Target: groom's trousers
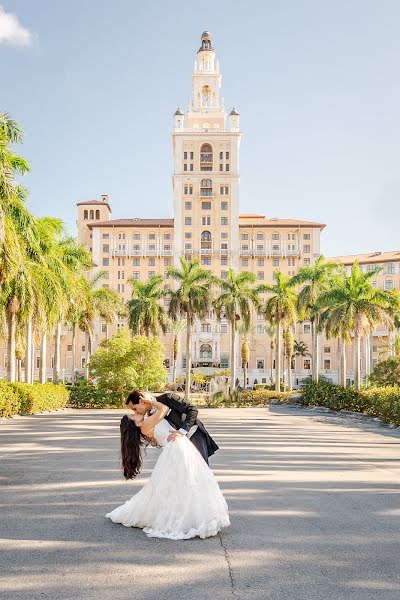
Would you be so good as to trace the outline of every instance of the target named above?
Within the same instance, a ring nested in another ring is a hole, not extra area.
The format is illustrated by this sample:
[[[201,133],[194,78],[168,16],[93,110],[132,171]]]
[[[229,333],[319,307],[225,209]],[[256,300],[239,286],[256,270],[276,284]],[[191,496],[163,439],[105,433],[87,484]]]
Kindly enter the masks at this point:
[[[202,431],[198,428],[195,432],[190,438],[190,440],[198,450],[204,459],[208,466],[209,465],[208,454],[208,449],[206,437]]]

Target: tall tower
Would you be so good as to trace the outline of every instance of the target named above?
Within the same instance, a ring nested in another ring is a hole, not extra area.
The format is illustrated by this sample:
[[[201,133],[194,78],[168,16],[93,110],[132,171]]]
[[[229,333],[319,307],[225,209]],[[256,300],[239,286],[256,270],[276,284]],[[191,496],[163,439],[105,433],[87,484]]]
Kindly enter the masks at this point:
[[[226,270],[230,267],[237,269],[239,256],[239,149],[241,134],[239,130],[239,114],[234,108],[231,112],[226,126],[226,115],[223,100],[220,96],[221,76],[210,33],[206,31],[201,35],[201,45],[197,53],[192,75],[192,98],[186,115],[178,108],[174,116],[173,144],[174,158],[173,190],[174,194],[174,259],[177,263],[180,256],[199,257],[204,267],[208,267],[223,277]]]

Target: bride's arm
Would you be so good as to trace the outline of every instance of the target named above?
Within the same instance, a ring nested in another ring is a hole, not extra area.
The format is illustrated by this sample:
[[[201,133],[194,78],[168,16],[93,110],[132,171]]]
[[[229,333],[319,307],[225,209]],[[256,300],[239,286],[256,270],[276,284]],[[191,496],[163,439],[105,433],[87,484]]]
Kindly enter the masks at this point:
[[[142,425],[141,429],[144,435],[153,431],[156,424],[162,420],[168,411],[168,407],[165,405],[159,402],[154,398],[151,403],[156,410],[154,414],[146,418]]]

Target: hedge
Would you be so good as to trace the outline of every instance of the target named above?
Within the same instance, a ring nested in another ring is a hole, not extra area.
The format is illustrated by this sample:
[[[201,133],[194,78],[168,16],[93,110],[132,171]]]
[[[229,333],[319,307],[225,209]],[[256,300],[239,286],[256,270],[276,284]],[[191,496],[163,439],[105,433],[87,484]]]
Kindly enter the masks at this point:
[[[107,390],[103,390],[94,385],[83,380],[79,385],[69,387],[69,397],[68,406],[72,408],[120,408],[124,407],[124,399],[117,394]]]
[[[19,382],[13,383],[9,383],[5,381],[0,381],[0,416],[5,417],[10,417],[17,414],[22,415],[63,408],[67,405],[69,394],[66,388],[62,385],[56,385],[52,383],[40,384],[39,383],[29,384]]]
[[[303,384],[302,391],[302,395],[299,400],[303,405],[323,406],[335,410],[346,410],[363,413],[370,416],[379,417],[385,423],[400,426],[400,387],[372,387],[366,390],[357,391],[355,388],[344,388],[340,386],[323,381],[317,382],[308,381]]]

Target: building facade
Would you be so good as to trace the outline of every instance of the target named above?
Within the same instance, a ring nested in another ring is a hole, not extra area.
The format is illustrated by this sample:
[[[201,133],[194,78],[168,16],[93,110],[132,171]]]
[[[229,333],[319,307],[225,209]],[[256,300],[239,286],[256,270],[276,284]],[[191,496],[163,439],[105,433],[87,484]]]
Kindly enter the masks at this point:
[[[221,73],[209,32],[203,32],[192,75],[192,98],[186,114],[178,107],[173,117],[173,218],[148,219],[144,218],[112,219],[109,198],[105,195],[99,200],[82,201],[77,204],[77,220],[78,240],[92,252],[95,271],[105,271],[102,286],[116,290],[125,302],[131,297],[130,278],[145,280],[155,274],[162,274],[167,285],[175,285],[166,272],[170,266],[179,264],[180,257],[198,258],[203,266],[224,279],[229,268],[253,272],[259,282],[272,282],[276,268],[288,275],[293,275],[303,266],[312,265],[320,253],[320,237],[325,224],[291,219],[268,218],[259,214],[240,214],[240,115],[234,107],[227,115],[221,95]],[[212,370],[229,368],[229,328],[227,322],[219,322],[211,312],[205,321],[196,323],[192,338],[192,369],[208,373]],[[274,352],[271,346],[271,333],[262,315],[253,314],[254,326],[249,336],[250,356],[246,384],[269,383],[274,377]],[[400,252],[336,258],[349,268],[356,258],[365,269],[374,264],[384,265],[385,269],[376,279],[376,286],[399,288],[400,270]],[[322,374],[337,382],[337,344],[335,340],[322,340],[320,361]],[[72,333],[66,329],[62,332],[61,377],[70,379],[72,371]],[[388,350],[387,331],[377,331],[367,351],[372,364]],[[307,355],[294,357],[293,371],[294,385],[310,373],[311,358]],[[113,324],[97,323],[93,348],[127,323],[121,320]],[[295,340],[304,342],[311,351],[311,323],[303,322],[296,325]],[[165,347],[165,363],[172,374],[173,333],[161,336]],[[84,368],[86,359],[86,340],[81,332],[77,339],[78,370]],[[48,379],[52,376],[54,344],[48,343]],[[186,359],[181,350],[177,363],[177,373],[184,373]],[[238,376],[243,385],[242,367],[238,350],[236,361]],[[351,348],[349,348],[348,368],[350,382],[352,378]],[[38,376],[39,356],[35,352],[35,375]],[[0,365],[6,366],[6,355],[4,350]],[[180,348],[185,348],[182,338]]]

